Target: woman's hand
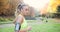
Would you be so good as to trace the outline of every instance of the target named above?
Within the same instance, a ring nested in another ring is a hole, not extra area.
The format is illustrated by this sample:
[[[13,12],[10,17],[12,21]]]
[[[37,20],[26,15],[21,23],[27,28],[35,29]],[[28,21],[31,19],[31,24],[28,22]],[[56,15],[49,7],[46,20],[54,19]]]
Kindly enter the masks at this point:
[[[27,29],[29,31],[32,29],[29,25]]]

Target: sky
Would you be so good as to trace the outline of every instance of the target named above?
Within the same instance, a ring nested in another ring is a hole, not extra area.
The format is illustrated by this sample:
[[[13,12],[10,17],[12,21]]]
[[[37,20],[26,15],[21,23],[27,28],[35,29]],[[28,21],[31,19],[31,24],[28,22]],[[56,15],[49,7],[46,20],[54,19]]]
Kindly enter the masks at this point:
[[[43,9],[41,8],[45,8],[43,7],[50,1],[48,0],[23,0],[24,2],[25,3],[37,9],[38,10]]]

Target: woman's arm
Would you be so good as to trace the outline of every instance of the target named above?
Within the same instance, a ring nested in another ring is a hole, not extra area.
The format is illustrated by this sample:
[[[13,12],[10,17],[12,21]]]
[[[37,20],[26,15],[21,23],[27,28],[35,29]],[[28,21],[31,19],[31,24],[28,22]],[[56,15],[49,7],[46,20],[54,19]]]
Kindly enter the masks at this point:
[[[23,23],[23,18],[21,16],[17,16],[19,17],[15,18],[14,22],[15,20],[14,24],[15,22],[15,31],[18,31],[19,32],[21,27],[22,21]]]
[[[19,16],[17,17],[13,20],[14,25],[17,21],[20,23],[24,22],[23,21],[23,17]]]

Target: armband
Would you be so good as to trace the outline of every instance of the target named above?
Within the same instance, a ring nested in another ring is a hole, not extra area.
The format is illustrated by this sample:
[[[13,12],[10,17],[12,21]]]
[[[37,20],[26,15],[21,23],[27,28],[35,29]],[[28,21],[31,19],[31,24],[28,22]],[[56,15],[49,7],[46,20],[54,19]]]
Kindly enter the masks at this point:
[[[20,23],[16,23],[15,26],[15,30],[18,30],[16,31],[20,30],[21,26]]]

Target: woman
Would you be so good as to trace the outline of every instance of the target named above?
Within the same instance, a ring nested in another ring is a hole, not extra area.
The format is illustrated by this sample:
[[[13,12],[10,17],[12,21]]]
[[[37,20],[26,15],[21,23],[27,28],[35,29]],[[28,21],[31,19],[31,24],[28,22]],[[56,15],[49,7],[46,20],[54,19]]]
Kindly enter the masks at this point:
[[[19,13],[17,17],[16,17],[14,21],[15,21],[15,32],[26,32],[32,29],[31,28],[31,27],[28,26],[24,16],[28,15],[29,13],[29,6],[24,4],[20,5],[18,5],[17,10],[18,8],[18,13]]]

